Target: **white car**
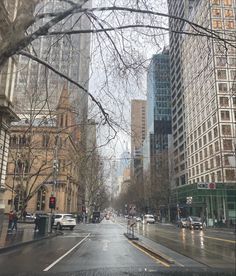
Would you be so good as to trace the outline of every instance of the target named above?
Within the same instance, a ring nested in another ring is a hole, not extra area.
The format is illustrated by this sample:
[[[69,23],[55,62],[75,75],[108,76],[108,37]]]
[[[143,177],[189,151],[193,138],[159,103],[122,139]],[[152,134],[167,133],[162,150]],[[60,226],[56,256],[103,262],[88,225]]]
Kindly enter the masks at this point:
[[[150,214],[146,214],[148,215],[145,215],[143,219],[143,223],[150,223],[154,224],[155,222],[154,216]]]
[[[60,230],[67,227],[73,230],[76,225],[76,221],[75,217],[71,214],[56,214],[53,216],[54,220],[53,226]]]

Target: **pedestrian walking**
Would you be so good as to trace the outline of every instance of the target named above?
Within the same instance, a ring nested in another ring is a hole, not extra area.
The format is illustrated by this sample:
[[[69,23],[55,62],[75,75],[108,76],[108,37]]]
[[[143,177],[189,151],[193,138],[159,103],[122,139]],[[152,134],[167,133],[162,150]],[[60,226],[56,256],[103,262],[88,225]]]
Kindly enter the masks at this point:
[[[13,232],[14,228],[17,232],[17,228],[18,216],[16,212],[14,212],[13,214],[12,227],[11,229]]]
[[[11,230],[12,229],[13,217],[13,211],[11,210],[8,216],[8,230]]]

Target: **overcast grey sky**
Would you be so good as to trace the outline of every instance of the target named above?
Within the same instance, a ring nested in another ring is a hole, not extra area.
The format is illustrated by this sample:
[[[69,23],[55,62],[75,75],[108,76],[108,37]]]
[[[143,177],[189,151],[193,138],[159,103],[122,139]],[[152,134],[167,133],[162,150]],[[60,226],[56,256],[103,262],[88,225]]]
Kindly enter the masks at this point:
[[[124,130],[123,132],[119,127],[115,127],[118,132],[116,138],[103,148],[102,153],[110,157],[117,158],[126,148],[126,144],[130,149],[130,116],[131,106],[130,104],[132,99],[146,99],[146,69],[153,54],[161,51],[164,46],[168,45],[168,34],[163,35],[163,31],[155,32],[156,36],[154,37],[151,31],[143,29],[138,33],[132,29],[121,32],[123,37],[120,32],[110,32],[111,41],[105,34],[92,35],[91,51],[92,59],[90,86],[90,90],[94,96],[101,101],[102,105],[110,115],[112,120]],[[130,15],[117,14],[117,17],[109,13],[104,13],[99,15],[102,16],[106,22],[103,26],[115,26],[143,22],[147,22],[154,19],[145,18],[139,15],[135,15],[132,19]],[[107,125],[102,125],[98,127],[98,138],[99,144],[106,143],[108,139],[112,137],[114,133]],[[107,0],[95,0],[94,5],[107,6],[109,2],[128,7],[135,7],[137,0],[126,1],[122,0],[111,1]],[[150,0],[145,3],[156,11],[167,12],[165,0],[156,1]],[[131,66],[140,64],[145,61],[140,68],[136,70],[124,70],[114,47],[113,42],[116,46],[120,54],[126,63]],[[91,106],[90,114],[95,118],[97,122],[101,122],[101,116],[96,107]],[[167,25],[167,21],[162,18],[158,18],[155,23],[159,25]]]

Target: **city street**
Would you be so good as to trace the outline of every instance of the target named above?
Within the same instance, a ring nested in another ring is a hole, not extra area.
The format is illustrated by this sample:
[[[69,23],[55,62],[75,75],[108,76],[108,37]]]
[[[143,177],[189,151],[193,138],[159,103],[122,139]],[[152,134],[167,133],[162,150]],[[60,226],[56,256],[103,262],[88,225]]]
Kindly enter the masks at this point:
[[[56,273],[84,271],[91,272],[100,272],[104,271],[112,273],[139,272],[151,272],[181,269],[188,268],[201,270],[208,267],[191,259],[184,256],[177,256],[172,265],[162,260],[155,257],[141,249],[125,238],[123,234],[126,230],[124,222],[118,221],[104,220],[99,224],[79,224],[74,231],[64,230],[64,235],[41,241],[9,251],[0,255],[0,267],[4,267],[4,273],[15,275],[15,273],[23,272],[27,273],[32,272],[44,272]],[[233,249],[235,245],[233,242],[233,237],[228,238],[228,243],[224,245],[218,240],[204,237],[204,239],[200,238],[199,232],[189,233],[185,230],[179,230],[172,226],[146,225],[144,226],[140,225],[138,232],[158,241],[158,243],[171,247],[171,240],[176,251],[183,250],[184,247],[194,259],[198,259],[203,262],[205,257],[205,264],[215,266],[222,268],[233,268]],[[216,248],[221,252],[222,258],[215,252],[212,251]],[[185,238],[184,234],[180,235],[186,231]],[[2,271],[0,275],[4,275]],[[165,244],[164,237],[167,243]],[[180,238],[179,242],[176,240]],[[14,259],[14,266],[12,264]]]
[[[4,273],[8,273],[25,272],[38,272],[42,271],[63,272],[95,270],[96,271],[106,269],[113,271],[154,271],[168,266],[164,263],[149,256],[133,246],[124,236],[124,228],[118,224],[108,221],[104,221],[99,224],[80,224],[74,231],[64,230],[64,235],[53,238],[54,239],[45,240],[10,251],[10,252],[1,254],[0,259],[0,267],[4,267]],[[11,264],[14,259],[14,266]]]

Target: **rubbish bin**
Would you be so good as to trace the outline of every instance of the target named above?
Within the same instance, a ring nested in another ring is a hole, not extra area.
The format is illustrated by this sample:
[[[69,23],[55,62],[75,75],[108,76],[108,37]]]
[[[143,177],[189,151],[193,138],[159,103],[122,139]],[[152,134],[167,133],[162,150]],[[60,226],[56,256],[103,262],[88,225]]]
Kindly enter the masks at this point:
[[[44,234],[48,232],[48,227],[49,217],[45,215],[41,215],[39,218],[39,234],[42,235],[46,235]]]

